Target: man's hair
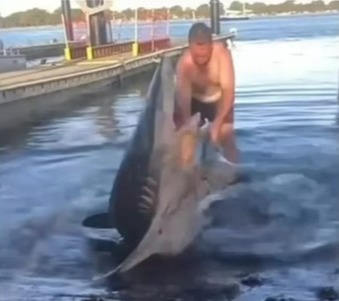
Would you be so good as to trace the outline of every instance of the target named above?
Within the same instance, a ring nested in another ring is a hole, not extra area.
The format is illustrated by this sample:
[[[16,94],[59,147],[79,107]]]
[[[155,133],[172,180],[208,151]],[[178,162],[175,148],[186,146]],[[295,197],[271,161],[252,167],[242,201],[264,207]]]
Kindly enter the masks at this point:
[[[201,43],[211,43],[213,39],[212,38],[212,32],[211,28],[206,25],[206,24],[202,22],[198,22],[198,23],[193,24],[190,29],[188,35],[188,42],[190,43],[194,42]]]

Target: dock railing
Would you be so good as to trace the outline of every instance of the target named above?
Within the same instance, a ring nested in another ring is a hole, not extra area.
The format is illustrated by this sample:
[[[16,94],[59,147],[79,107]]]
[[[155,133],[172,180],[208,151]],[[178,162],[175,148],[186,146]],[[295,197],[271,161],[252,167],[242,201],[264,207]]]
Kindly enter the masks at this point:
[[[21,54],[19,49],[15,48],[3,48],[5,49],[0,49],[0,56],[20,56]]]

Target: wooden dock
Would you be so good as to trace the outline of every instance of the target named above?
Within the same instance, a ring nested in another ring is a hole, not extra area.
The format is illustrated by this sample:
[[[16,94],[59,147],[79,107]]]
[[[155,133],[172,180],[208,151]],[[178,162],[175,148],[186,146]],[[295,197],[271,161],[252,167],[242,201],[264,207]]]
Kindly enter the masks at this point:
[[[175,57],[180,55],[187,46],[187,44],[135,57],[132,57],[132,53],[127,53],[89,61],[83,60],[64,62],[51,66],[40,66],[20,71],[4,73],[0,74],[0,105],[8,104],[22,100],[34,98],[67,91],[77,89],[79,93],[85,90],[91,89],[94,86],[106,86],[118,82],[131,75],[137,74],[154,67],[154,63],[164,54]],[[215,40],[226,41],[235,37],[230,33],[229,35],[217,37]]]

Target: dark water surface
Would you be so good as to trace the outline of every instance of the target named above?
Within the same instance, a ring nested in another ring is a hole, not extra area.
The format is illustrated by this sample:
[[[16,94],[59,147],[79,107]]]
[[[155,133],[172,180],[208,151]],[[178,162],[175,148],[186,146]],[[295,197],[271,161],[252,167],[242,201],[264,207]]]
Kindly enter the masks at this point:
[[[285,28],[298,28],[302,33],[291,39],[284,37],[239,41],[233,51],[237,76],[236,122],[238,146],[244,168],[252,178],[252,182],[240,184],[223,192],[223,200],[214,204],[210,212],[214,218],[213,226],[205,232],[197,242],[196,248],[183,258],[146,266],[129,275],[123,283],[115,281],[113,297],[119,300],[225,300],[232,297],[238,300],[258,301],[279,296],[296,300],[319,300],[319,287],[332,286],[338,290],[339,184],[339,144],[337,116],[338,56],[338,38],[333,34],[326,35],[315,31],[310,33],[309,18],[276,19],[277,24],[285,23]],[[106,288],[91,281],[103,265],[108,265],[107,259],[95,257],[87,249],[80,224],[83,218],[106,207],[113,179],[144,103],[149,77],[123,89],[98,98],[93,96],[83,105],[71,106],[51,118],[39,120],[31,127],[19,127],[16,132],[2,134],[0,148],[0,300],[71,300],[55,296],[61,294],[106,294]],[[333,32],[335,20],[327,16],[317,21],[324,32]],[[241,23],[254,33],[264,20]],[[276,28],[265,28],[273,37]]]

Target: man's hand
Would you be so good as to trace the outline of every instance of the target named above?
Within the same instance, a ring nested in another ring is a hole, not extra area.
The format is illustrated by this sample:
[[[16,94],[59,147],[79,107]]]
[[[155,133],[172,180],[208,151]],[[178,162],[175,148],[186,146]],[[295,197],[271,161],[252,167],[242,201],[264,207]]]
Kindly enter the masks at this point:
[[[220,144],[220,138],[222,123],[217,117],[212,123],[210,127],[210,135],[212,143],[214,143],[216,145]]]

